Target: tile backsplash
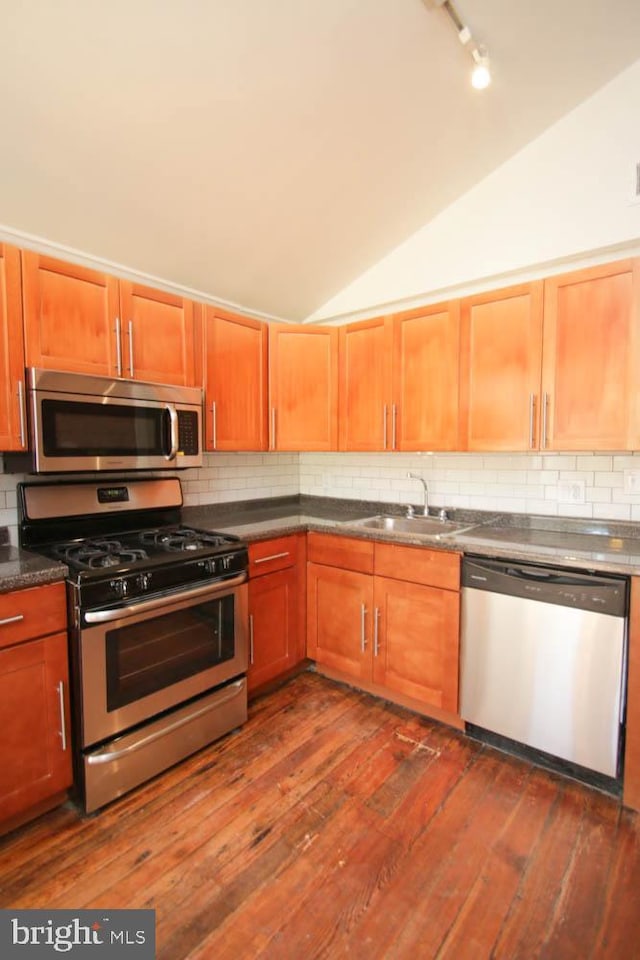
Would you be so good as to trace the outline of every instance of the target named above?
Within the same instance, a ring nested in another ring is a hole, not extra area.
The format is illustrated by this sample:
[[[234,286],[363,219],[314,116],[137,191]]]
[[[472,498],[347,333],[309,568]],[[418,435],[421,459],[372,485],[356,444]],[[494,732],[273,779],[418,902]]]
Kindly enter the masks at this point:
[[[421,475],[428,483],[430,505],[439,506],[640,522],[640,454],[616,453],[525,454],[331,453],[206,453],[203,468],[181,472],[185,505],[195,505],[301,494],[385,502],[421,504],[421,484],[407,478],[408,471]],[[17,511],[16,484],[25,477],[0,473],[0,526],[8,526],[12,543],[17,543]]]
[[[300,453],[300,490],[301,494],[417,504],[422,503],[422,491],[419,483],[406,477],[409,471],[421,476],[427,481],[431,506],[619,520],[640,520],[640,473],[635,494],[625,492],[625,471],[640,470],[640,454],[534,454],[373,454],[330,454]]]

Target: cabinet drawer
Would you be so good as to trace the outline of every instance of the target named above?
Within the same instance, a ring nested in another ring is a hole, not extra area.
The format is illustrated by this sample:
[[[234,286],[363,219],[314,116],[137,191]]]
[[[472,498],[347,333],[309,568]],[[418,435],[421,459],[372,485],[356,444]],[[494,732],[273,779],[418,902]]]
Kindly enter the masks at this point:
[[[298,555],[298,537],[294,535],[254,543],[249,545],[249,576],[253,578],[264,575],[293,566],[297,563]]]
[[[61,583],[48,585],[0,594],[0,649],[29,639],[67,630],[65,585]]]
[[[375,575],[457,591],[460,589],[460,554],[451,552],[436,551],[425,548],[416,548],[384,543],[375,543]]]
[[[308,536],[308,561],[365,573],[373,573],[373,565],[374,545],[372,541],[362,540],[311,532]]]

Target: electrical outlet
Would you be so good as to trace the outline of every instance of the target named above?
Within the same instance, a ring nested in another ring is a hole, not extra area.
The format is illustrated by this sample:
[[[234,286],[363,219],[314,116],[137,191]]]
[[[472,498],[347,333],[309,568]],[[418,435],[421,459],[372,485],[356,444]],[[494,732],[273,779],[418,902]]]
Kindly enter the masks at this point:
[[[624,493],[628,495],[640,495],[640,469],[626,469],[623,473],[623,485]]]
[[[584,480],[575,480],[573,481],[563,481],[559,482],[557,490],[557,496],[558,502],[562,503],[585,504],[585,494],[586,484]]]
[[[631,179],[631,188],[629,200],[629,204],[640,204],[640,161],[637,161],[632,164]]]

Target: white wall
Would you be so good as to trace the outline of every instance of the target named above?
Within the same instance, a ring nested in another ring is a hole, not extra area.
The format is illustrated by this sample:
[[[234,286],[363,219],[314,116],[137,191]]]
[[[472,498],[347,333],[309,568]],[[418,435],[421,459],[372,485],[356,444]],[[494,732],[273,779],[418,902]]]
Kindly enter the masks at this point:
[[[316,311],[309,321],[374,312],[374,308],[394,303],[427,302],[486,286],[505,284],[559,269],[567,259],[580,263],[613,258],[612,251],[640,245],[640,204],[631,204],[634,166],[640,159],[640,60],[552,127]]]

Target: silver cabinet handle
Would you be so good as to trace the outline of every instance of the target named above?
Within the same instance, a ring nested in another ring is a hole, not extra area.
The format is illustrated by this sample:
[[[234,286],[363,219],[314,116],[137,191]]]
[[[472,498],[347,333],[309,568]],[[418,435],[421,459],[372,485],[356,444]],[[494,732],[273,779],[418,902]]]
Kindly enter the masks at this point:
[[[252,614],[249,614],[249,644],[250,648],[249,653],[249,664],[252,665],[254,664],[254,618]]]
[[[535,445],[535,418],[536,396],[534,393],[530,393],[529,404],[529,446],[532,450]]]
[[[546,449],[547,445],[547,427],[548,405],[548,394],[543,392],[542,407],[542,440],[541,445],[542,449]]]
[[[379,625],[380,611],[377,606],[374,611],[374,656],[377,657],[379,653]]]
[[[265,563],[274,560],[287,557],[290,555],[289,551],[283,552],[271,555],[261,558],[254,559],[252,563],[257,564]]]
[[[383,449],[386,450],[388,441],[387,432],[388,405],[386,403],[383,407]]]
[[[215,451],[217,444],[217,412],[216,401],[212,401],[212,446]]]
[[[116,317],[115,322],[116,348],[116,368],[118,377],[122,377],[122,348],[121,325],[120,317]]]
[[[65,705],[64,694],[64,682],[60,681],[57,686],[58,692],[60,716],[60,721],[61,727],[60,731],[62,752],[66,752],[67,748],[66,725]]]
[[[0,626],[4,626],[23,621],[24,619],[24,615],[21,614],[3,619],[0,620]]]
[[[367,610],[365,603],[361,603],[361,652],[365,654],[366,644],[365,621]]]
[[[19,412],[20,434],[20,443],[22,447],[26,446],[25,410],[24,403],[24,388],[23,381],[19,380],[17,384],[17,389]]]
[[[128,325],[129,347],[129,367],[130,377],[133,378],[134,374],[133,351],[133,321],[129,319]]]
[[[397,408],[396,404],[392,404],[392,432],[391,449],[394,450],[396,449],[396,443],[397,421]]]
[[[277,408],[273,407],[271,413],[271,449],[276,450],[276,409]]]

